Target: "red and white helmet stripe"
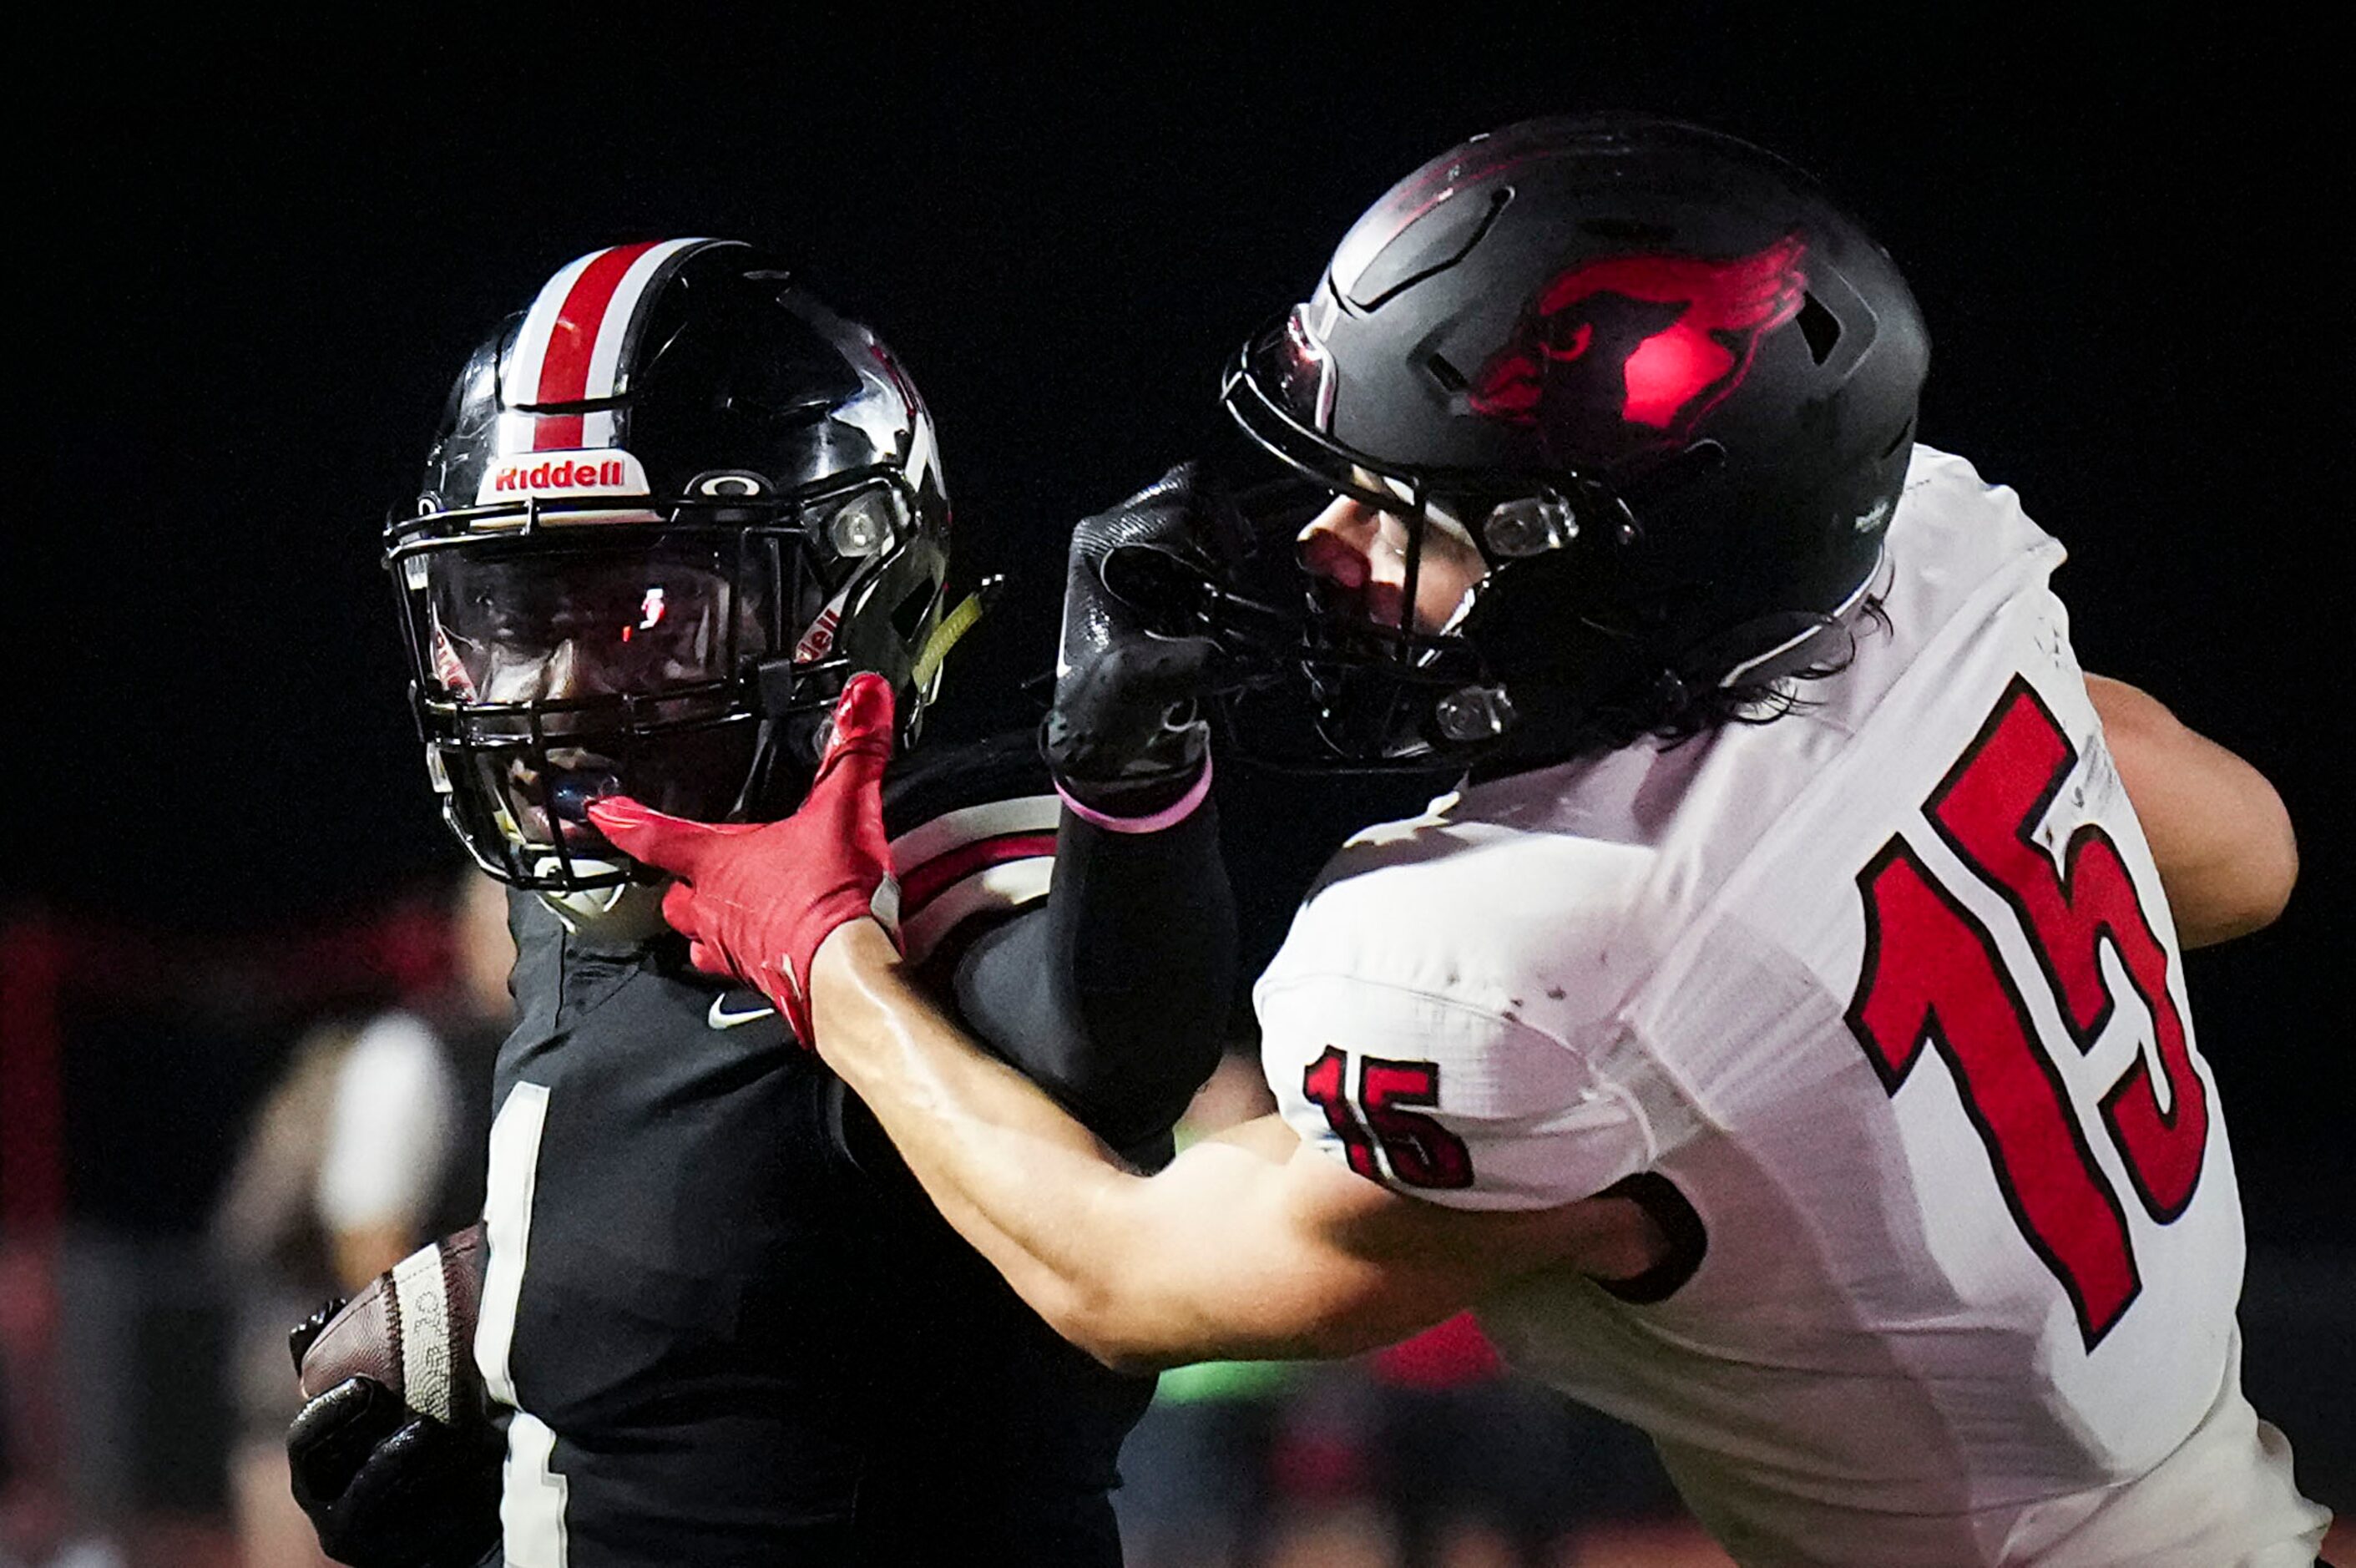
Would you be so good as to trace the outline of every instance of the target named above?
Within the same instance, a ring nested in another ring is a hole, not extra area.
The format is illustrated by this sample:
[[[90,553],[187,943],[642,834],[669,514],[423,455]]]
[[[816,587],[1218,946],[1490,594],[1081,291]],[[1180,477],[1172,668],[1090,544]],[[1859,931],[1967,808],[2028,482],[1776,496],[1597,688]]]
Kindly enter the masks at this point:
[[[616,396],[623,354],[633,322],[657,280],[682,252],[712,241],[688,238],[611,247],[583,256],[558,272],[541,291],[527,313],[502,370],[509,410],[597,401]],[[584,413],[538,414],[509,412],[499,445],[504,452],[576,450],[610,446],[614,437],[614,414],[602,411]]]

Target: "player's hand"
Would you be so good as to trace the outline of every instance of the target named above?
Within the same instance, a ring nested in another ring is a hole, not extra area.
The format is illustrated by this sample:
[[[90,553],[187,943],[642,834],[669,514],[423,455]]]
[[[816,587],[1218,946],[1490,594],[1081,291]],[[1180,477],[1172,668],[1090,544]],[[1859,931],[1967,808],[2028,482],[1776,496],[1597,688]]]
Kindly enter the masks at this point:
[[[882,820],[881,783],[894,744],[894,694],[883,677],[862,672],[849,682],[834,710],[832,732],[807,799],[793,816],[766,824],[703,824],[663,815],[623,796],[600,800],[588,809],[593,822],[618,849],[677,878],[662,901],[664,918],[690,941],[690,961],[709,972],[734,976],[766,994],[804,1044],[812,1041],[807,989],[811,960],[826,936],[851,920],[873,917],[891,929],[897,899]]]
[[[1067,797],[1122,818],[1160,810],[1187,793],[1207,766],[1207,727],[1195,704],[1213,689],[1220,649],[1205,627],[1187,624],[1185,583],[1216,581],[1220,552],[1196,466],[1184,463],[1129,499],[1079,522],[1068,546],[1066,588],[1055,698],[1043,730],[1043,752]]]
[[[306,1403],[288,1430],[287,1444],[293,1496],[313,1524],[327,1555],[353,1568],[471,1568],[499,1542],[503,1440],[487,1420],[451,1425],[411,1411],[392,1391],[372,1378],[354,1376]]]

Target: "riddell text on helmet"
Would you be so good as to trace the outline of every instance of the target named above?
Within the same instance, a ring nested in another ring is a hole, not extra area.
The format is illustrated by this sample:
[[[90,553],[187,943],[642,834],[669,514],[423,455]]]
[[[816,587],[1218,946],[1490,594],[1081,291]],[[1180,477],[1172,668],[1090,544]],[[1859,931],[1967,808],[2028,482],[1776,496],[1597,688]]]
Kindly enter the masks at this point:
[[[530,453],[498,461],[485,472],[478,489],[477,503],[507,498],[612,494],[642,495],[648,493],[643,467],[634,456],[618,448],[567,453]]]

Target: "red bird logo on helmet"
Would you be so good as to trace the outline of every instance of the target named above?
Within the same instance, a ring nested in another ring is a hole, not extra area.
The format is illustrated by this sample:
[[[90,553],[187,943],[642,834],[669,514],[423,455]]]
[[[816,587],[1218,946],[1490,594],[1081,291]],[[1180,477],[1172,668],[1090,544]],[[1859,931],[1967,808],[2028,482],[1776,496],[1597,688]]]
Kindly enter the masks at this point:
[[[1552,280],[1529,308],[1510,340],[1482,368],[1469,396],[1477,413],[1536,429],[1558,461],[1606,463],[1679,440],[1748,375],[1759,337],[1796,317],[1804,300],[1804,243],[1793,234],[1751,255],[1717,260],[1652,253],[1585,262]]]

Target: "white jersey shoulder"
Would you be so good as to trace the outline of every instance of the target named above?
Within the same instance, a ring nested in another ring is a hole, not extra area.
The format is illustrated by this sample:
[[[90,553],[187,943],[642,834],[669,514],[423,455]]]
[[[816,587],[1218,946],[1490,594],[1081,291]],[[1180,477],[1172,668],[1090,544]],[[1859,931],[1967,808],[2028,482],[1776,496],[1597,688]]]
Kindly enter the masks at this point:
[[[2243,1253],[2238,1197],[2211,1077],[2195,1047],[2172,928],[2145,843],[2106,752],[2049,581],[2062,549],[1960,458],[1918,447],[1853,662],[1787,717],[1491,782],[1353,840],[1321,877],[1257,993],[1269,1084],[1301,1135],[1365,1174],[1440,1204],[1520,1208],[1577,1200],[1638,1169],[1667,1176],[1699,1212],[1708,1241],[1697,1271],[1665,1303],[1633,1306],[1575,1277],[1539,1276],[1483,1306],[1483,1321],[1509,1359],[1652,1433],[1695,1507],[1745,1563],[2241,1562],[2315,1525],[2237,1390],[2231,1328]]]
[[[1538,1207],[1582,1197],[1652,1161],[1693,1130],[1689,1098],[1654,1082],[1658,1065],[1630,1052],[1628,1006],[1760,838],[1853,739],[1854,727],[1925,642],[1973,599],[2002,601],[2045,578],[2062,553],[2003,491],[1990,491],[1963,460],[1920,448],[1895,520],[1884,584],[1890,625],[1867,622],[1852,672],[1810,691],[1808,710],[1765,727],[1738,726],[1678,746],[1646,742],[1606,757],[1514,777],[1440,800],[1421,817],[1367,830],[1350,841],[1320,877],[1256,993],[1270,1081],[1301,1134],[1344,1156],[1349,1119],[1302,1095],[1300,1080],[1328,1049],[1431,1058],[1454,1083],[1431,1114],[1469,1144],[1474,1180],[1422,1195],[1464,1207]],[[1578,1138],[1533,1173],[1514,1148],[1537,1122]],[[1580,1114],[1562,1126],[1566,1090],[1580,1098]],[[1419,1031],[1443,1018],[1447,1026],[1415,1051]],[[1372,1034],[1344,1039],[1342,1025]]]

